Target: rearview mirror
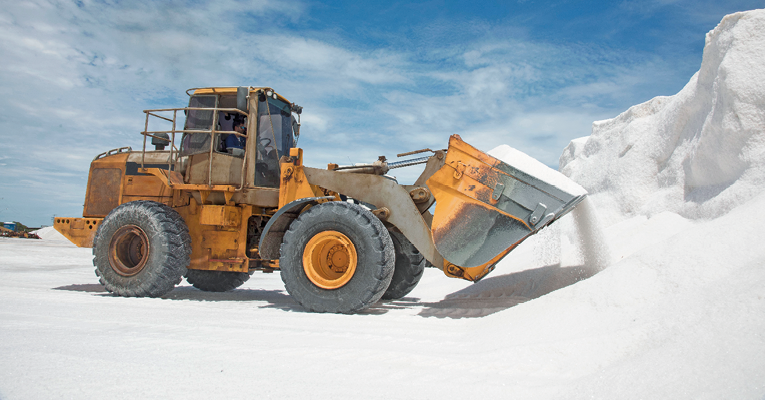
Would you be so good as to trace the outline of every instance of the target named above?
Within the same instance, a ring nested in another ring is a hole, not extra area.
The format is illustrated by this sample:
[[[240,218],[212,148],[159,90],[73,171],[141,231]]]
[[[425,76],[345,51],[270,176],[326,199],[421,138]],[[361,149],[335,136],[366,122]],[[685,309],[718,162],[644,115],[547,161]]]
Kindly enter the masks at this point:
[[[294,134],[297,138],[300,134],[300,124],[297,120],[294,115],[291,115],[291,122]]]

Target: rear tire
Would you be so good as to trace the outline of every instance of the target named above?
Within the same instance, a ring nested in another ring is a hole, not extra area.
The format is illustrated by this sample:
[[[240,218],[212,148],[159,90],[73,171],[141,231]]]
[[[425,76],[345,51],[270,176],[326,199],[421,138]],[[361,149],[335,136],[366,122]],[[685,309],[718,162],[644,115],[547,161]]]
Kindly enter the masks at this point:
[[[151,201],[133,201],[118,206],[107,215],[99,226],[94,239],[93,250],[95,271],[101,284],[110,292],[125,297],[159,297],[172,290],[181,280],[189,263],[191,250],[188,229],[181,216],[169,206]]]
[[[307,310],[317,312],[350,313],[361,310],[378,301],[389,285],[394,271],[395,256],[393,243],[386,228],[371,212],[360,206],[344,202],[329,202],[312,207],[299,216],[290,226],[284,236],[280,251],[280,267],[282,279],[289,294]]]
[[[396,232],[389,232],[395,248],[395,270],[390,285],[381,298],[387,300],[392,300],[399,299],[407,295],[416,287],[422,276],[427,262],[424,257],[403,234]]]
[[[250,277],[249,273],[237,272],[212,271],[188,269],[185,275],[187,282],[196,288],[203,291],[214,292],[226,292],[237,288],[245,283]]]

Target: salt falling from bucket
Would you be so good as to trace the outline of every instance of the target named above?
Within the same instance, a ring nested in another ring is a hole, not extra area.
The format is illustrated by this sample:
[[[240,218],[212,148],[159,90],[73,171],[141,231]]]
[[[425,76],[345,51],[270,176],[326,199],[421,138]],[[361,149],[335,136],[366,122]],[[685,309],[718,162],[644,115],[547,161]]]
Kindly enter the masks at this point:
[[[534,250],[533,253],[536,255],[535,264],[541,267],[561,264],[561,232],[559,223],[550,225],[542,230],[532,238],[531,238]]]
[[[578,236],[581,255],[584,267],[594,273],[601,271],[607,267],[611,261],[611,253],[605,238],[604,233],[598,221],[595,209],[589,198],[585,198],[580,204],[571,211]]]
[[[582,259],[582,267],[592,274],[596,273],[607,267],[611,260],[610,252],[593,206],[588,197],[571,211],[578,238],[579,249]],[[566,176],[522,152],[507,145],[500,145],[486,153],[530,175],[574,196],[586,194],[586,190]],[[541,265],[550,265],[561,264],[561,254],[560,231],[557,226],[553,229],[549,227],[542,231],[540,238],[536,241],[535,252],[540,258]]]

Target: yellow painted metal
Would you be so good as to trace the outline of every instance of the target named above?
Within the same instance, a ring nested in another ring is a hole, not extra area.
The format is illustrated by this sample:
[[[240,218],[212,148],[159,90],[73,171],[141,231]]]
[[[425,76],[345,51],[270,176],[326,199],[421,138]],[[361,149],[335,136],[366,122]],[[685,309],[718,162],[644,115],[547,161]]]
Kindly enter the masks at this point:
[[[215,259],[209,258],[205,269],[214,271],[235,272],[249,272],[248,262],[247,258],[219,259]]]
[[[237,87],[222,87],[220,88],[204,88],[196,89],[194,92],[195,96],[197,94],[237,94]]]
[[[93,246],[93,240],[98,226],[103,220],[103,218],[55,218],[54,223],[54,228],[72,242],[79,247],[84,247],[88,248]]]
[[[200,88],[194,89],[194,95],[203,94],[236,94],[238,89],[237,87],[218,87],[214,88]],[[268,87],[250,87],[249,89],[250,93],[255,92],[262,90],[265,91],[269,90],[269,89],[273,91],[273,89]],[[276,92],[277,98],[285,102],[290,103],[290,101],[281,95]]]
[[[456,265],[444,259],[444,266],[442,269],[446,275],[450,277],[463,279],[474,282],[478,281],[489,273],[494,270],[496,264],[518,245],[516,243],[485,264],[479,266],[467,268]]]
[[[227,258],[222,256],[227,250],[237,250],[239,246],[239,242],[238,240],[239,236],[237,230],[230,231],[226,230],[226,231],[211,229],[202,231],[200,245],[203,248],[214,250],[216,254],[211,258]]]
[[[150,200],[168,204],[172,198],[172,190],[162,181],[153,176],[147,175],[128,175],[123,178],[122,193],[120,204],[131,201],[142,200]]]
[[[196,184],[189,184],[183,183],[183,178],[178,172],[157,168],[142,168],[139,172],[153,175],[159,178],[169,187],[173,189],[180,190],[206,191],[235,192],[239,190],[238,186],[230,185],[218,185]]]
[[[279,196],[279,208],[297,199],[320,196],[327,194],[322,189],[315,185],[311,185],[305,175],[303,164],[303,150],[299,148],[291,148],[289,160],[284,158],[280,164],[281,172],[281,182]]]
[[[488,199],[489,203],[496,204],[497,200],[492,198],[491,194],[494,189],[488,182],[482,182],[475,178],[488,175],[493,165],[497,160],[474,148],[460,139],[458,135],[453,135],[450,142],[444,167],[438,170],[426,183],[437,200],[432,228],[434,232],[442,227],[447,228],[451,221],[461,218],[461,211],[465,203],[480,207],[489,209],[493,212],[500,213],[521,223],[528,229],[533,230],[526,222],[497,208],[488,206],[480,200]],[[503,173],[493,169],[493,173]],[[465,173],[468,168],[470,173]]]
[[[212,205],[202,205],[200,208],[200,224],[205,225],[215,225],[229,227],[239,227],[241,222],[241,208],[236,206]]]
[[[122,203],[122,194],[124,186],[125,168],[128,156],[126,152],[95,159],[91,164],[89,173],[83,212],[83,217],[105,217],[113,208]]]
[[[189,268],[207,270],[249,272],[249,261],[246,248],[247,232],[247,222],[255,206],[246,206],[198,204],[190,194],[195,191],[200,192],[203,202],[211,193],[220,192],[230,205],[232,195],[239,189],[235,185],[186,184],[178,172],[157,168],[139,169],[139,173],[148,174],[124,176],[125,155],[111,156],[120,160],[105,159],[94,161],[96,167],[119,167],[120,177],[117,192],[118,196],[111,207],[130,201],[139,200],[148,200],[159,201],[174,207],[182,216],[189,229],[192,240],[192,254]],[[79,247],[92,247],[93,239],[97,225],[104,218],[56,218],[55,228]],[[99,196],[89,184],[90,201],[96,201]],[[100,169],[92,167],[91,174]]]
[[[433,195],[437,198],[433,219],[431,225],[434,240],[445,234],[451,232],[468,218],[470,209],[485,209],[493,213],[497,213],[517,221],[531,231],[531,227],[524,221],[486,203],[497,204],[496,200],[492,198],[493,182],[483,182],[479,180],[501,172],[491,169],[497,160],[464,142],[458,135],[453,135],[450,140],[449,147],[446,157],[445,165],[428,179],[427,184]],[[481,265],[468,268],[456,265],[445,260],[443,269],[446,275],[475,282],[493,270],[493,266],[514,248],[519,243],[515,243],[488,262]]]
[[[321,288],[330,290],[342,287],[349,282],[355,273],[357,265],[357,255],[355,247],[349,238],[341,232],[335,231],[324,231],[317,234],[308,241],[303,253],[303,267],[307,277],[312,283]]]
[[[192,252],[188,269],[241,272],[249,272],[249,260],[247,252],[247,231],[248,221],[256,207],[247,205],[233,206],[220,206],[200,205],[192,198],[188,206],[176,208],[187,224],[192,241]],[[217,224],[211,225],[203,224],[203,222],[213,222],[211,217],[203,217],[203,213],[223,218],[217,222],[234,223],[231,214],[225,215],[237,208],[234,212],[237,216],[236,224],[231,225]]]

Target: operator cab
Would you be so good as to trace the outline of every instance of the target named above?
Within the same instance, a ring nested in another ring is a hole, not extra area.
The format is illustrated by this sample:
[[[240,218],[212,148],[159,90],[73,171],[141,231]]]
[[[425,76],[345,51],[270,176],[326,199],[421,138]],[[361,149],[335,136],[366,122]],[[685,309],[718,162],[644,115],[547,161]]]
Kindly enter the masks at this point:
[[[211,154],[214,168],[219,169],[230,163],[231,170],[238,167],[241,171],[246,152],[249,165],[254,157],[254,179],[246,181],[253,182],[255,186],[279,188],[279,160],[281,156],[289,155],[289,149],[295,146],[299,132],[299,124],[292,113],[300,114],[302,108],[291,103],[268,88],[240,87],[242,88],[217,88],[189,89],[190,98],[180,151],[181,157],[192,156],[199,154]],[[235,132],[235,126],[242,122],[246,128],[243,132]],[[225,161],[227,157],[239,158],[239,163],[233,160]]]

